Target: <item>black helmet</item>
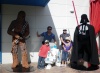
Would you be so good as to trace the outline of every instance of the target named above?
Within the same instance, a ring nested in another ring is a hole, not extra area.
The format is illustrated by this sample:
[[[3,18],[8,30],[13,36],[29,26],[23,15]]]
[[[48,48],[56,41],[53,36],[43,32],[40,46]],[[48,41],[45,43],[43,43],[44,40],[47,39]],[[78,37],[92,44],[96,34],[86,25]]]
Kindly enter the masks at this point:
[[[89,21],[86,14],[82,14],[81,16],[81,20],[80,23],[85,23],[89,22]]]

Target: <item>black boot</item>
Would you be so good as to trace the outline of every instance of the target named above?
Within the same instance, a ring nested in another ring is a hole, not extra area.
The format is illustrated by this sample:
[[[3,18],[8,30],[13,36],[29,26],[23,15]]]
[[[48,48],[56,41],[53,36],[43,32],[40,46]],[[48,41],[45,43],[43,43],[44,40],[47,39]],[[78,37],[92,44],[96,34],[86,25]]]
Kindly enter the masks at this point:
[[[91,66],[87,68],[88,71],[97,70],[99,67],[100,66],[91,64]]]
[[[77,62],[73,62],[72,64],[71,62],[71,68],[78,70],[86,70],[86,67],[82,65],[77,64]]]

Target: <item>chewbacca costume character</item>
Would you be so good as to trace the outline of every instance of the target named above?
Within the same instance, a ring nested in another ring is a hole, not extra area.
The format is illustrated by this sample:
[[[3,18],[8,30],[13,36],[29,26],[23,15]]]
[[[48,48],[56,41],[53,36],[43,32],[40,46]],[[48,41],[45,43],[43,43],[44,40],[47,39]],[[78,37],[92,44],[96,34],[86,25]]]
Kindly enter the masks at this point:
[[[84,60],[85,61],[86,61],[92,65],[87,69],[91,68],[94,69],[98,68],[99,63],[98,54],[96,43],[96,39],[94,27],[91,25],[87,24],[88,21],[89,23],[89,21],[86,14],[83,14],[81,17],[81,22],[79,23],[83,23],[82,24],[76,27],[74,34],[74,42],[72,52],[71,61],[71,65],[72,69],[76,64],[77,66],[78,62],[80,62]]]
[[[29,68],[28,60],[27,55],[26,46],[25,39],[29,34],[29,25],[25,20],[25,12],[24,11],[20,11],[18,14],[17,19],[12,21],[7,31],[8,34],[12,36],[12,49],[11,54],[12,52],[13,61],[12,68],[15,68],[18,64],[19,66],[18,55],[18,46],[21,50],[22,56],[22,67],[27,68]]]

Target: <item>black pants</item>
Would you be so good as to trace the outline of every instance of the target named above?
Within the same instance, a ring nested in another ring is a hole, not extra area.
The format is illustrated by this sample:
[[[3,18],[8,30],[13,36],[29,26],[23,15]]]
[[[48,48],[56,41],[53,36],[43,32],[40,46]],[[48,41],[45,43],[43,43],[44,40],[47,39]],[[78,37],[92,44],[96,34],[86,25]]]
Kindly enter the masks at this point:
[[[87,40],[83,42],[82,41],[77,44],[79,44],[78,53],[78,59],[83,59],[86,52],[86,57],[88,62],[89,61],[91,57],[91,45],[89,40]]]

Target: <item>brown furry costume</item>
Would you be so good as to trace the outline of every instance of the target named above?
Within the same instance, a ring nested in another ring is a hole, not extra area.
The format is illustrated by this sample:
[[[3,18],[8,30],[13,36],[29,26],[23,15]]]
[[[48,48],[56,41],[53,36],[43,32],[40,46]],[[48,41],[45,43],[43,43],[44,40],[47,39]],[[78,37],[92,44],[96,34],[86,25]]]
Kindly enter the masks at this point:
[[[12,21],[7,31],[8,34],[12,36],[12,51],[11,52],[13,57],[13,61],[12,68],[14,68],[19,64],[18,57],[17,52],[18,54],[18,46],[21,50],[22,54],[22,66],[26,68],[30,68],[29,67],[27,56],[26,45],[25,40],[25,36],[26,38],[29,34],[29,25],[25,20],[25,12],[24,11],[20,11],[18,14],[18,15],[17,19]],[[25,27],[23,26],[26,25]]]

